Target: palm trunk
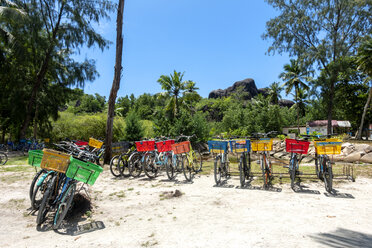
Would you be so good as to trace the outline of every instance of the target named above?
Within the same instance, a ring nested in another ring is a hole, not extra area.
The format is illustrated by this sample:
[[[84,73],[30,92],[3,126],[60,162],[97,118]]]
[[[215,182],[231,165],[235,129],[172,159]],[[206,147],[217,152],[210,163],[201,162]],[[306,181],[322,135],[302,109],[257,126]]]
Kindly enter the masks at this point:
[[[369,90],[369,92],[366,104],[365,104],[363,112],[361,121],[360,126],[358,130],[357,137],[355,138],[359,140],[362,139],[362,134],[364,122],[368,107],[370,103],[372,96],[372,86]]]
[[[120,85],[121,74],[122,68],[122,59],[123,43],[122,32],[123,20],[124,4],[125,0],[119,0],[119,3],[117,15],[117,27],[116,50],[115,73],[112,87],[110,93],[108,104],[108,112],[106,129],[105,148],[105,155],[104,160],[105,164],[109,163],[111,159],[112,151],[113,125],[114,117],[115,103],[117,95]]]
[[[327,135],[331,135],[332,133],[332,117],[333,107],[334,89],[335,84],[334,80],[331,79],[330,91],[329,98],[327,113],[328,120],[327,125]]]
[[[295,94],[296,101],[297,115],[297,120],[298,134],[300,135],[299,120],[299,109],[298,98],[298,94],[297,89],[294,90],[296,91]]]

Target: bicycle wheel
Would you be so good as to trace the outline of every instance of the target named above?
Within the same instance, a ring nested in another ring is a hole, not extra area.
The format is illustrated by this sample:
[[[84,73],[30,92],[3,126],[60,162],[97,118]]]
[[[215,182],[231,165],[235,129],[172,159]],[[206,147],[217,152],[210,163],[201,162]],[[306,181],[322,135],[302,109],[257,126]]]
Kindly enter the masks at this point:
[[[329,159],[328,159],[326,163],[328,165],[324,168],[325,170],[323,174],[324,181],[325,185],[325,188],[327,192],[332,193],[333,187],[332,189],[333,179],[333,175],[331,163]]]
[[[251,162],[250,153],[247,153],[246,158],[247,156],[248,162],[246,164],[246,170],[245,172],[246,180],[249,180],[250,179],[251,169]]]
[[[215,158],[214,167],[214,176],[216,184],[217,185],[219,185],[221,183],[222,169],[221,162],[222,164],[221,158],[222,157],[218,156]]]
[[[33,210],[37,210],[38,209],[40,205],[44,195],[48,187],[48,183],[50,183],[52,178],[56,175],[54,173],[50,173],[46,175],[47,172],[45,170],[45,173],[39,177],[42,182],[38,183],[37,184],[38,181],[35,182],[36,186],[35,190],[33,192],[31,199],[31,206]],[[45,178],[42,177],[46,176],[45,177]]]
[[[317,156],[317,153],[315,156],[315,170],[317,178],[320,179],[320,172],[319,167],[321,163],[321,158]]]
[[[76,187],[76,183],[74,182],[72,182],[67,189],[63,194],[62,198],[59,203],[57,210],[55,214],[54,220],[52,228],[54,229],[58,229],[66,215],[70,207],[75,193]]]
[[[47,171],[43,169],[39,171],[38,171],[34,177],[32,181],[30,186],[29,193],[30,201],[32,201],[32,197],[35,190],[37,186],[36,184],[41,175],[46,173]]]
[[[118,177],[121,175],[120,170],[119,172],[118,167],[117,165],[120,157],[121,156],[117,155],[113,157],[110,162],[110,170],[113,176]]]
[[[183,173],[185,177],[186,181],[187,181],[191,182],[193,177],[192,175],[193,167],[192,163],[187,155],[186,155],[182,157],[182,167]]]
[[[246,171],[244,167],[245,167],[244,164],[245,157],[244,159],[244,155],[243,153],[240,157],[239,167],[239,171],[240,181],[241,187],[244,187],[245,185],[245,181],[246,177],[245,172]]]
[[[138,177],[141,175],[143,168],[142,164],[141,163],[142,156],[140,153],[136,152],[134,153],[132,153],[129,158],[128,161],[129,172],[132,177]]]
[[[4,164],[8,161],[8,157],[6,153],[0,152],[0,165],[6,165]]]
[[[290,161],[290,170],[289,168],[291,183],[291,187],[293,188],[295,183],[296,175],[297,161],[297,157],[295,154]]]
[[[145,156],[143,164],[143,169],[147,177],[151,179],[155,178],[157,175],[158,170],[157,169],[154,164],[155,162],[155,154],[153,153],[146,153]]]
[[[267,166],[267,163],[265,155],[261,155],[260,161],[261,171],[262,169],[263,183],[264,183],[263,186],[265,189],[268,188],[269,180],[269,174]]]
[[[117,167],[121,175],[121,176],[125,177],[129,177],[130,175],[130,173],[128,163],[129,154],[123,154],[125,155],[121,155],[118,161]]]
[[[169,180],[174,180],[176,175],[175,176],[176,170],[176,163],[178,163],[177,158],[176,156],[174,159],[173,159],[171,154],[168,154],[166,160],[167,158],[166,165],[166,170],[167,176]]]
[[[192,152],[193,162],[193,171],[196,173],[198,173],[202,171],[202,165],[203,161],[202,160],[202,156],[200,152],[195,150]]]

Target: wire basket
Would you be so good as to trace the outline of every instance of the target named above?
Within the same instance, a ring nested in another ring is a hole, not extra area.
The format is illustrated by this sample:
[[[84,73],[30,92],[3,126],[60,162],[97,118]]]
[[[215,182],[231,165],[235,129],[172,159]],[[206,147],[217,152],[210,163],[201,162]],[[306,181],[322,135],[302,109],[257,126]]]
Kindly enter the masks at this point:
[[[155,150],[155,141],[139,141],[135,142],[136,144],[137,151],[142,152],[151,151]]]
[[[250,152],[250,141],[248,140],[231,140],[230,142],[229,140],[230,146],[230,151],[234,153],[239,153]]]
[[[102,146],[104,142],[101,141],[93,138],[89,138],[89,146],[100,149]]]
[[[309,141],[298,140],[294,139],[286,139],[286,151],[292,153],[307,154],[310,143]]]
[[[164,141],[156,142],[156,145],[158,152],[164,152],[171,151],[172,149],[172,144],[176,143],[175,142],[175,140],[168,140]]]
[[[210,140],[212,141],[208,141],[208,146],[209,152],[214,153],[227,153],[228,149],[228,141],[220,141]]]
[[[191,147],[190,141],[183,141],[185,142],[175,143],[177,144],[172,144],[171,147],[174,153],[175,154],[179,154],[186,153],[190,152],[190,145]]]
[[[255,140],[251,140],[251,145],[252,151],[272,151],[273,147],[273,139],[269,138],[262,138]]]
[[[316,150],[316,153],[320,155],[336,155],[341,153],[341,151],[342,141],[338,139],[325,139],[327,140],[314,141],[314,145]]]
[[[43,149],[43,156],[41,162],[41,168],[58,172],[65,173],[70,163],[70,155],[57,151],[50,149]]]
[[[71,160],[71,162],[66,172],[66,176],[73,179],[86,183],[90,185],[93,185],[101,172],[103,171],[103,168],[99,166],[89,162],[85,162],[75,158],[71,157],[70,162]]]

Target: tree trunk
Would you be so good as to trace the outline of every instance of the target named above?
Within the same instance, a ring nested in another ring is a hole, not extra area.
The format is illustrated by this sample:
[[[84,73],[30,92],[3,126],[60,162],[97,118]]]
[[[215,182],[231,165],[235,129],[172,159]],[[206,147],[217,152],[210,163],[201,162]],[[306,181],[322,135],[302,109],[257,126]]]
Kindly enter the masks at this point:
[[[295,88],[295,97],[297,112],[297,121],[298,135],[300,135],[299,119],[299,107],[298,100],[298,96],[297,92],[298,90],[299,89]]]
[[[357,137],[355,138],[359,140],[362,139],[362,134],[364,122],[366,113],[372,97],[372,86],[369,90],[369,92],[366,104],[365,104],[363,112],[361,121],[360,126],[358,130]]]
[[[331,78],[330,86],[330,90],[328,106],[327,117],[328,117],[327,130],[327,135],[331,135],[332,133],[332,121],[333,115],[332,117],[333,107],[334,89],[335,84],[335,80],[332,80]]]
[[[36,104],[35,114],[34,119],[33,136],[34,139],[37,139],[37,126],[38,110],[38,105]]]
[[[122,34],[123,18],[124,6],[125,0],[119,0],[119,3],[117,15],[117,28],[116,49],[115,72],[114,78],[112,86],[110,93],[108,104],[108,110],[106,130],[105,145],[105,154],[104,161],[106,165],[110,162],[112,151],[112,141],[113,133],[112,131],[113,127],[114,115],[115,103],[117,95],[120,85],[121,74],[122,68],[122,61],[123,41]]]

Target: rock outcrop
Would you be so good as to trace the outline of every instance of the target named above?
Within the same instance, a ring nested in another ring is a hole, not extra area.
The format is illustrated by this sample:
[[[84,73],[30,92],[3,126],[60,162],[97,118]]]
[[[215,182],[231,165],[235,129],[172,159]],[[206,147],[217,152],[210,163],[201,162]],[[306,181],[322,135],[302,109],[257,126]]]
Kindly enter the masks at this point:
[[[243,94],[245,100],[249,100],[259,94],[259,92],[257,88],[253,79],[249,78],[244,80],[235,82],[232,86],[227,88],[228,89],[222,89],[214,90],[209,94],[209,98],[218,98],[227,97],[234,93],[239,93]]]

